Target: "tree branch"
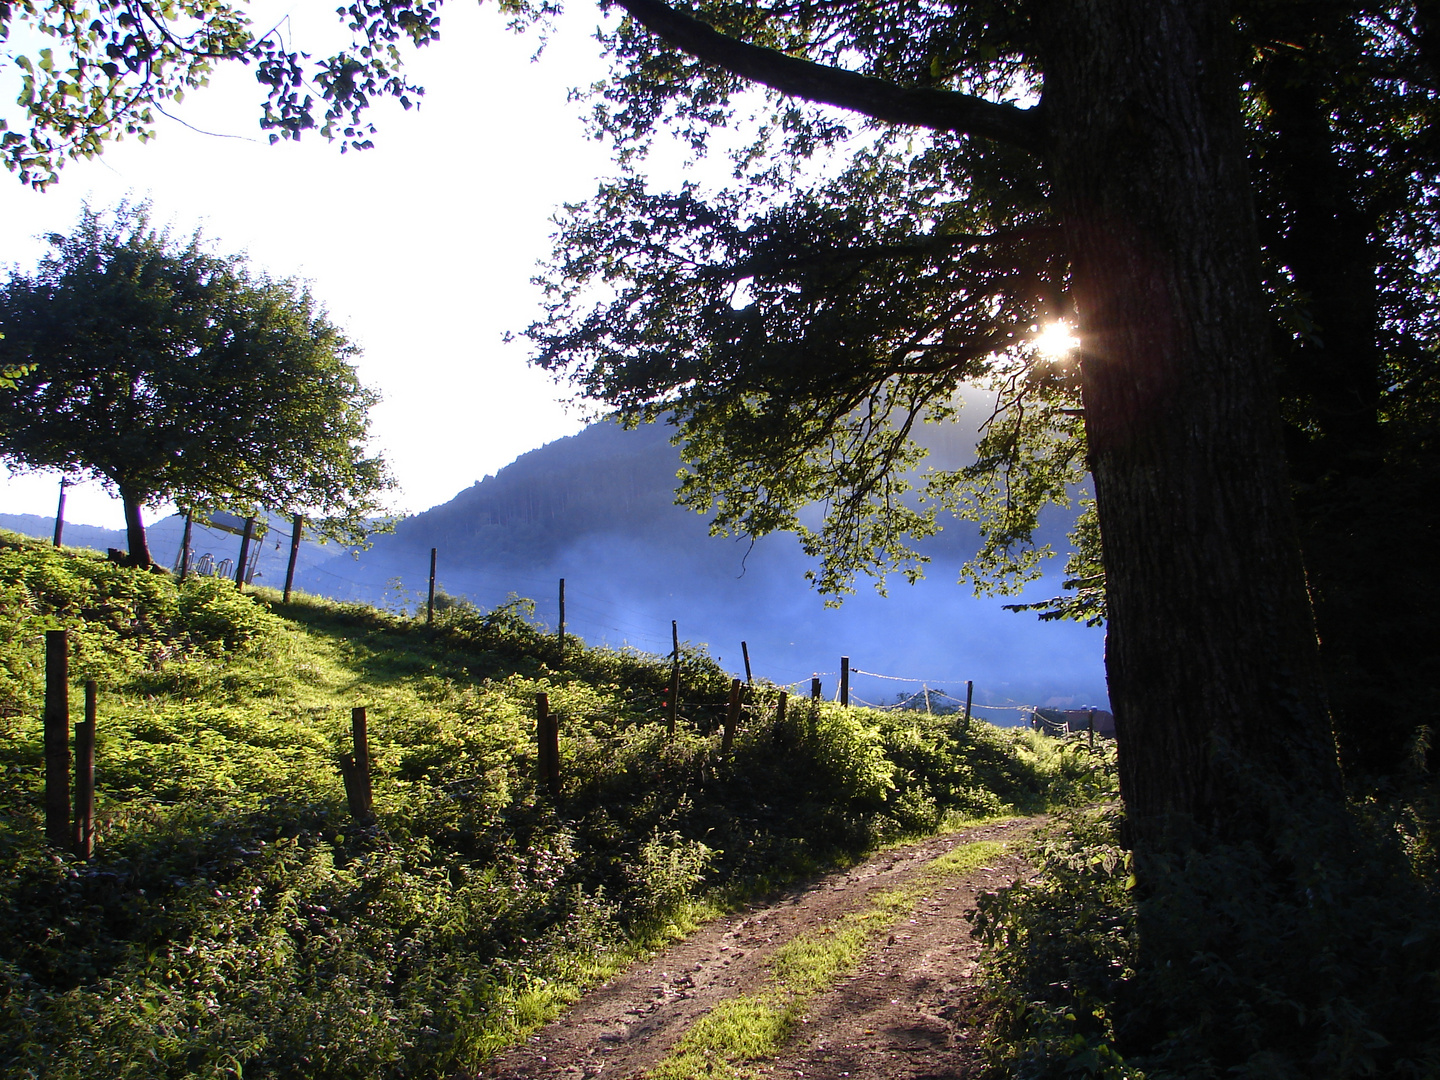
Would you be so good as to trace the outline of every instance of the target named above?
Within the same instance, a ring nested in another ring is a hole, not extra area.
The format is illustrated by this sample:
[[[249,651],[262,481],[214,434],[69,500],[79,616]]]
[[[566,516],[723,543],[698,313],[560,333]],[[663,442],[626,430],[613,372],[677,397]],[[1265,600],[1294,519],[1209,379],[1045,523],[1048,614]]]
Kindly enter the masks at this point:
[[[960,248],[1023,242],[1060,236],[1058,226],[1035,225],[1000,230],[982,234],[934,234],[906,242],[826,248],[777,256],[760,256],[742,260],[729,266],[705,268],[697,276],[714,276],[726,282],[764,275],[779,275],[786,271],[805,270],[815,266],[832,266],[839,263],[927,257],[946,255]]]
[[[878,78],[820,64],[736,40],[658,0],[614,0],[617,4],[641,25],[667,43],[703,61],[787,94],[857,112],[877,120],[983,137],[1038,153],[1043,151],[1045,130],[1038,110],[994,103],[970,95],[926,88],[903,88]]]

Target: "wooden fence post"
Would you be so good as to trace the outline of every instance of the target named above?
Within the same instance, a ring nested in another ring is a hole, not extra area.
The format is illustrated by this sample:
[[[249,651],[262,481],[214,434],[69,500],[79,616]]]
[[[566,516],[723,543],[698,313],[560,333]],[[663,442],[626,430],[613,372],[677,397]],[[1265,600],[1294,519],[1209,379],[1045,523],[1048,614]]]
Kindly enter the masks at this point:
[[[295,512],[292,519],[292,528],[290,549],[283,595],[283,602],[288,604],[290,600],[304,523],[304,515]]]
[[[62,475],[60,480],[59,495],[53,537],[53,545],[56,549],[62,546],[62,539],[66,499],[67,477]]]
[[[822,693],[822,687],[820,677],[812,677],[811,684],[811,698],[812,702],[817,702],[821,699]]]
[[[747,685],[753,682],[750,659],[748,651],[748,645],[745,641],[741,641],[744,665]]]
[[[236,567],[235,584],[242,592],[245,582],[246,566],[248,562],[249,551],[253,536],[256,519],[252,515],[246,518],[242,539],[239,559]]]
[[[678,713],[678,703],[680,687],[680,654],[678,636],[678,623],[672,619],[672,668],[669,692],[668,715],[667,722],[668,734],[671,738],[675,736]]]
[[[849,657],[841,656],[840,685],[840,705],[848,707],[849,703],[849,680],[850,666]]]
[[[968,726],[971,720],[971,706],[973,694],[973,680],[967,680],[966,687],[966,696],[964,718],[965,724]]]
[[[178,580],[182,583],[187,579],[190,561],[193,526],[193,508],[187,510],[183,529]]]
[[[85,684],[85,719],[75,727],[75,814],[73,834],[73,849],[76,856],[87,861],[92,858],[94,845],[94,806],[95,802],[94,767],[98,688],[96,680],[87,680]]]
[[[728,703],[721,749],[722,756],[727,756],[731,753],[742,707],[741,699],[742,695],[740,678],[732,679],[732,684]]]
[[[561,663],[563,662],[565,646],[565,624],[566,620],[565,603],[565,579],[560,577],[558,591],[559,613],[558,639]]]
[[[71,842],[70,761],[70,729],[68,695],[68,630],[51,630],[46,632],[46,687],[43,724],[45,767],[45,824],[47,842],[54,848],[67,848]]]
[[[536,696],[537,730],[537,742],[540,779],[552,799],[558,798],[560,786],[560,766],[558,740],[559,726],[558,717],[552,716],[549,711],[548,693],[538,692]]]
[[[60,502],[55,508],[55,547],[60,547],[60,539],[65,533],[65,486],[68,481],[65,477],[60,477]]]
[[[368,742],[367,716],[365,707],[354,707],[352,711],[352,735],[354,755],[341,755],[340,766],[350,812],[357,824],[368,826],[375,822]]]
[[[776,734],[778,735],[785,722],[788,698],[788,692],[781,691],[778,698],[776,712],[775,724]]]
[[[433,625],[437,555],[438,548],[432,547],[430,555],[429,583],[427,605],[427,626]]]

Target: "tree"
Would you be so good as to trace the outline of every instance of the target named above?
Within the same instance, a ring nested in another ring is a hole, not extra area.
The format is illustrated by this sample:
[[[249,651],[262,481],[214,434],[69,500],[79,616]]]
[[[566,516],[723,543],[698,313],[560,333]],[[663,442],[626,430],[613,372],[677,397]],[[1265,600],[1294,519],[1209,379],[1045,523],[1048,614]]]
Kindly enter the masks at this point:
[[[1433,487],[1440,475],[1429,449],[1437,423],[1435,284],[1433,273],[1434,179],[1440,170],[1430,117],[1437,76],[1427,10],[1319,2],[1245,5],[1240,28],[1249,47],[1242,59],[1250,163],[1260,216],[1263,269],[1278,367],[1286,447],[1342,761],[1356,788],[1404,769],[1427,715],[1437,662],[1423,644],[1440,585],[1425,551],[1434,544]],[[1098,532],[1083,531],[1069,570],[1078,592],[1030,606],[1048,617],[1104,617]]]
[[[1434,85],[1424,6],[1256,3],[1211,9],[1211,39],[1186,42],[1120,29],[1121,4],[1056,37],[1069,5],[966,5],[942,14],[921,5],[701,5],[703,23],[665,4],[619,2],[633,17],[609,41],[621,69],[596,112],[597,127],[631,153],[663,117],[703,140],[745,78],[787,94],[766,135],[796,155],[854,132],[831,115],[804,115],[794,99],[833,102],[873,118],[971,134],[971,140],[879,133],[839,180],[810,187],[782,181],[768,160],[748,172],[749,191],[655,197],[627,178],[569,216],[551,271],[552,313],[532,330],[544,361],[638,416],[675,408],[695,467],[683,494],[726,526],[752,532],[794,527],[824,564],[821,583],[843,588],[854,565],[908,569],[904,529],[921,536],[932,522],[893,501],[904,493],[894,474],[913,460],[898,438],[918,417],[944,418],[955,379],[1000,375],[1009,401],[968,476],[933,478],[929,493],[943,506],[971,501],[993,516],[990,570],[1032,529],[1038,506],[1064,497],[1078,461],[1095,466],[1100,519],[1085,518],[1081,540],[1104,541],[1106,574],[1084,548],[1071,573],[1083,596],[1057,609],[1089,618],[1118,613],[1115,572],[1138,570],[1129,622],[1152,645],[1126,661],[1130,629],[1111,622],[1112,691],[1123,714],[1145,716],[1171,770],[1138,759],[1147,736],[1121,729],[1131,824],[1141,825],[1140,772],[1173,791],[1217,743],[1250,764],[1307,756],[1319,790],[1337,790],[1316,671],[1282,665],[1309,686],[1307,749],[1246,747],[1244,733],[1175,708],[1174,693],[1256,729],[1285,714],[1280,698],[1207,696],[1196,679],[1228,680],[1235,668],[1203,640],[1224,622],[1200,614],[1251,590],[1252,554],[1287,549],[1284,458],[1266,434],[1241,449],[1230,423],[1273,428],[1268,350],[1279,355],[1291,473],[1341,492],[1351,476],[1373,488],[1382,450],[1382,414],[1418,446],[1434,428],[1433,260],[1415,255],[1433,245]],[[1239,314],[1188,307],[1161,277],[1218,257],[1206,246],[1251,237],[1224,257],[1250,284],[1207,285],[1208,299],[1249,291],[1248,373],[1209,360],[1242,344],[1211,338],[1193,358],[1148,366],[1143,353],[1166,354],[1155,327],[1136,328],[1127,361],[1090,333],[1078,376],[1017,347],[1033,326],[1062,312],[1093,320],[1128,289],[1155,288],[1148,309],[1187,336],[1224,324],[1239,334]],[[1334,549],[1334,495],[1324,528],[1307,528],[1321,599],[1353,595],[1356,544]],[[1383,741],[1392,766],[1417,719],[1382,722],[1348,713],[1347,744],[1357,762]],[[1140,41],[1179,81],[1085,83],[1098,70],[1119,69]],[[1329,650],[1368,634],[1363,608],[1326,604]],[[1197,542],[1219,557],[1203,569],[1157,561],[1149,574],[1135,561]],[[1171,701],[1125,701],[1130,680],[1167,670]],[[1225,166],[1238,198],[1227,206],[1177,171],[1188,152],[1198,180],[1214,183]],[[1140,425],[1173,422],[1191,447],[1142,447]],[[1242,491],[1240,460],[1264,461],[1275,487]],[[1168,118],[1145,94],[1181,101],[1182,85],[1210,98]],[[830,508],[827,530],[807,532],[799,508],[819,500]],[[1208,86],[1192,78],[1183,48],[1205,45]],[[1210,812],[1245,804],[1208,777]],[[1286,616],[1298,651],[1312,635],[1298,605]],[[998,464],[1002,490],[964,490]],[[1264,232],[1248,234],[1249,191],[1259,200]],[[1037,109],[996,109],[1028,91],[1041,101]],[[651,50],[646,28],[692,58]],[[1205,527],[1155,528],[1197,510]],[[1127,262],[1144,261],[1128,284],[1106,277]],[[1236,415],[1201,419],[1205,396]],[[1107,497],[1111,468],[1136,472]],[[1068,418],[1083,407],[1089,450]],[[1189,129],[1199,143],[1176,144],[1170,129]],[[1145,118],[1104,113],[1117,100]],[[1189,588],[1170,588],[1176,569],[1192,576]],[[596,283],[618,299],[592,306]],[[1179,156],[1149,162],[1142,147]],[[1217,470],[1209,452],[1235,456]]]
[[[939,132],[926,174],[912,181],[877,149],[826,191],[768,208],[645,195],[634,182],[611,188],[565,236],[571,251],[549,325],[537,329],[546,362],[575,371],[586,388],[632,410],[658,404],[676,411],[703,464],[691,493],[722,500],[722,520],[756,532],[787,524],[825,486],[867,501],[907,458],[898,437],[925,412],[942,415],[955,384],[1016,347],[1034,325],[1069,309],[1084,344],[1079,376],[1088,459],[1103,537],[1109,617],[1108,662],[1128,819],[1136,837],[1157,840],[1178,820],[1224,831],[1252,826],[1226,758],[1337,796],[1338,778],[1290,507],[1238,90],[1234,34],[1223,5],[1051,5],[926,15],[920,6],[829,5],[825,9],[707,5],[705,22],[652,0],[621,0],[630,17],[612,43],[633,79],[615,84],[608,130],[627,141],[666,110],[695,121],[745,79],[882,120]],[[835,552],[888,550],[888,521],[855,513],[832,543]],[[786,467],[799,451],[814,464],[848,441],[844,462],[881,462],[847,475]],[[620,298],[600,310],[583,307],[583,285],[605,275]],[[1032,108],[967,93],[971,88],[1039,96]],[[700,62],[655,53],[652,33]],[[719,444],[732,467],[722,475],[703,454]],[[1031,370],[1018,378],[1063,384],[1069,375]],[[755,301],[737,311],[729,296],[742,281]],[[871,185],[886,171],[898,198]],[[870,537],[849,522],[878,522]],[[806,407],[829,399],[818,419]]]
[[[381,510],[376,497],[391,484],[383,459],[366,455],[367,410],[377,398],[360,384],[351,362],[356,351],[298,283],[250,275],[241,259],[207,254],[198,232],[183,243],[152,227],[147,206],[122,206],[109,216],[87,208],[73,234],[50,236],[51,251],[33,274],[14,272],[0,291],[0,368],[19,370],[11,386],[0,386],[0,455],[21,466],[96,476],[119,494],[124,504],[131,562],[151,565],[141,508],[166,499],[188,507],[254,513],[259,507],[310,515],[321,534],[358,542]]]

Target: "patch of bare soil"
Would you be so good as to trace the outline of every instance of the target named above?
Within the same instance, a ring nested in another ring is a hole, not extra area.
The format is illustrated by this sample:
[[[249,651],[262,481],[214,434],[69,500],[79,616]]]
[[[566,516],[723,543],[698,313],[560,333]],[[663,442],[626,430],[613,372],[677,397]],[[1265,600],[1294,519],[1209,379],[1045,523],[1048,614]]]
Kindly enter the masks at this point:
[[[885,851],[850,869],[819,880],[776,901],[715,922],[594,991],[522,1045],[492,1060],[479,1075],[490,1080],[624,1080],[644,1073],[660,1061],[690,1025],[724,999],[760,989],[768,979],[766,965],[774,950],[796,936],[865,906],[872,892],[899,887],[948,850],[979,840],[1011,840],[1032,831],[1037,819],[993,823]],[[1027,871],[1019,857],[1007,852],[973,873],[945,881],[871,951],[852,974],[812,1003],[799,1035],[778,1059],[758,1065],[758,1071],[781,1077],[869,1080],[936,1080],[972,1076],[978,1065],[973,1033],[977,946],[963,914],[974,907],[977,895],[1003,887]]]

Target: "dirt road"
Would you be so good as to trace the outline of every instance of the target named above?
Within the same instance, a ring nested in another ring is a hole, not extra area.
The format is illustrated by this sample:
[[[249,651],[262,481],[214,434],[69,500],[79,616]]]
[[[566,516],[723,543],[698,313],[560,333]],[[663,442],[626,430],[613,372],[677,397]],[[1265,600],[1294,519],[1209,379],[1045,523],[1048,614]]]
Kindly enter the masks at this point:
[[[983,825],[881,853],[847,871],[824,878],[777,901],[717,921],[596,990],[524,1044],[491,1061],[480,1075],[488,1080],[632,1080],[660,1063],[692,1025],[724,1000],[759,991],[771,977],[769,961],[778,947],[807,932],[822,933],[881,893],[921,879],[932,860],[975,841],[1011,841],[1031,831],[1038,822],[1024,819]],[[938,1080],[974,1076],[979,1063],[972,1026],[977,998],[974,976],[978,951],[964,916],[980,893],[999,889],[1027,871],[1011,849],[978,868],[927,887],[914,908],[871,944],[858,964],[829,989],[807,1000],[801,1024],[776,1057],[745,1064],[744,1069],[765,1076],[836,1080]]]

